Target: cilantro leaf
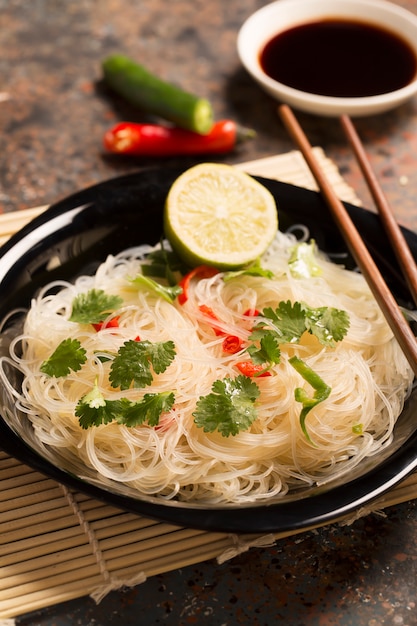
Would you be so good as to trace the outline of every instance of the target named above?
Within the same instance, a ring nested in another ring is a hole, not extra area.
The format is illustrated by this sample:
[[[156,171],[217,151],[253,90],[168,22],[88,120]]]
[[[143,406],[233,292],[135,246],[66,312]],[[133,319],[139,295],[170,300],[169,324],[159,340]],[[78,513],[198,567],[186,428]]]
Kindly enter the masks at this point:
[[[98,426],[101,424],[107,424],[117,419],[117,417],[123,412],[123,399],[119,400],[106,400],[104,406],[92,407],[81,400],[77,405],[75,413],[78,418],[79,416],[79,423],[82,428],[86,429],[92,426]]]
[[[122,298],[116,295],[108,295],[105,291],[98,289],[91,289],[90,291],[80,294],[73,300],[70,321],[86,324],[96,324],[102,322],[107,315],[121,306],[123,302]]]
[[[147,422],[149,426],[153,427],[158,425],[161,414],[169,411],[173,406],[175,399],[174,393],[170,392],[162,392],[160,393],[145,394],[142,400],[138,402],[134,402],[129,405],[117,419],[120,424],[124,424],[129,427],[137,426]]]
[[[304,379],[307,382],[312,386],[315,391],[311,399],[303,388],[296,388],[294,393],[296,401],[302,403],[302,409],[300,415],[300,425],[305,436],[310,443],[313,443],[308,433],[305,422],[308,412],[318,404],[328,398],[331,392],[331,388],[326,384],[320,376],[301,359],[296,356],[289,358],[289,362]]]
[[[333,346],[335,342],[342,340],[346,334],[349,327],[349,317],[346,311],[340,310],[330,307],[311,308],[299,302],[293,304],[289,301],[282,301],[275,310],[268,308],[264,309],[261,314],[264,318],[254,328],[248,339],[253,342],[246,349],[255,365],[266,365],[266,369],[280,361],[280,344],[287,343],[297,343],[305,332],[308,332],[316,337],[322,345]],[[302,413],[302,425],[304,430],[305,416],[310,409],[306,410],[307,402],[302,390],[295,391],[301,402],[306,401]]]
[[[254,328],[249,338],[253,341],[261,340],[269,334],[273,335],[278,343],[297,343],[305,331],[315,336],[324,345],[330,346],[344,338],[349,327],[349,317],[346,311],[336,309],[332,307],[325,307],[313,308],[303,303],[298,302],[282,301],[275,310],[269,307],[263,310],[261,314],[266,320],[260,321]]]
[[[142,274],[138,274],[135,278],[131,279],[131,282],[139,286],[145,286],[149,288],[164,299],[169,302],[173,302],[178,295],[182,293],[182,289],[179,285],[170,286],[166,286],[162,285],[154,280]]]
[[[75,410],[75,414],[79,419],[80,426],[85,429],[103,424],[107,424],[116,421],[120,424],[124,424],[129,427],[133,427],[142,424],[147,421],[150,427],[158,425],[160,416],[163,412],[169,411],[173,405],[175,398],[173,392],[166,392],[155,394],[145,394],[143,398],[137,402],[132,402],[126,398],[122,398],[118,400],[106,400],[95,383],[93,389],[80,399]]]
[[[314,239],[309,243],[305,242],[298,244],[292,248],[290,258],[288,262],[291,274],[295,278],[308,278],[318,276],[322,274],[322,269],[316,262],[316,245]]]
[[[259,349],[255,343],[248,346],[247,351],[250,355],[253,362],[258,365],[261,365],[265,363],[274,364],[279,363],[280,359],[280,349],[275,336],[270,333],[266,333],[260,340],[260,345]]]
[[[166,279],[169,285],[174,286],[178,281],[174,273],[179,271],[182,275],[188,271],[185,265],[175,252],[164,247],[164,240],[160,240],[160,248],[154,250],[147,255],[146,260],[148,262],[142,265],[142,272],[144,276],[151,276]]]
[[[223,279],[226,282],[232,279],[243,275],[252,276],[256,276],[271,279],[274,277],[274,273],[271,270],[262,268],[259,258],[257,260],[241,270],[231,271],[225,273]]]
[[[117,400],[105,400],[96,383],[92,390],[80,399],[75,410],[75,414],[79,419],[79,423],[82,428],[86,429],[92,426],[97,426],[109,423],[117,419],[122,412],[126,403],[125,399]]]
[[[293,305],[289,300],[285,302],[281,301],[275,311],[270,307],[263,310],[262,315],[272,323],[276,338],[279,343],[294,343],[298,341],[306,329],[305,320],[305,314],[301,304],[296,301]],[[259,327],[257,325],[255,329]]]
[[[223,380],[217,380],[213,383],[211,393],[199,398],[193,415],[196,426],[203,428],[205,432],[213,432],[217,430],[224,436],[234,435],[249,428],[257,416],[254,404],[260,393],[258,386],[246,376],[241,375],[234,379],[227,378]]]
[[[167,341],[165,342],[158,342],[154,343],[146,342],[134,342],[139,345],[141,343],[147,345],[154,372],[158,374],[163,373],[171,363],[176,354],[174,341]]]
[[[333,345],[334,343],[342,340],[346,334],[350,324],[348,315],[346,311],[340,310],[330,307],[323,307],[315,309],[310,308],[304,305],[306,317],[306,329],[312,334],[324,345]]]
[[[175,347],[172,341],[153,343],[146,341],[139,341],[129,340],[120,347],[117,355],[111,365],[109,379],[113,388],[120,387],[122,390],[130,388],[133,383],[133,387],[143,387],[152,383],[153,376],[151,370],[151,365],[157,374],[163,373],[170,364],[175,356]]]
[[[60,343],[50,357],[41,364],[40,370],[49,376],[61,377],[69,375],[71,370],[75,372],[81,369],[81,367],[86,361],[86,350],[81,347],[81,343],[76,339],[67,338]]]

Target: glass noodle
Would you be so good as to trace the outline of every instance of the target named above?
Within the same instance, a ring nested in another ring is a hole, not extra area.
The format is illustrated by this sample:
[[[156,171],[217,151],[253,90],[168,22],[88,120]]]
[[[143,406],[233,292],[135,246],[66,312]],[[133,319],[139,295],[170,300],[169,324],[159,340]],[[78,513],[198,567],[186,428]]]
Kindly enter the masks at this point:
[[[136,248],[107,259],[93,276],[79,277],[74,284],[62,282],[47,285],[31,303],[22,334],[12,342],[9,361],[22,371],[24,380],[18,401],[39,438],[47,446],[60,449],[60,455],[76,454],[83,463],[110,479],[128,484],[143,494],[158,495],[163,498],[212,503],[245,503],[266,500],[303,485],[325,483],[347,473],[366,456],[374,455],[391,442],[392,431],[411,386],[413,374],[361,275],[334,264],[321,254],[315,259],[323,272],[318,277],[294,278],[287,263],[295,238],[280,232],[262,260],[262,267],[271,269],[276,277],[272,279],[244,275],[224,282],[222,273],[191,283],[188,301],[183,305],[168,302],[151,291],[133,284],[130,279],[138,274],[146,248]],[[329,349],[308,335],[298,344],[282,344],[280,363],[272,367],[271,376],[255,379],[261,393],[256,404],[258,416],[249,429],[227,438],[217,432],[207,433],[195,425],[193,415],[198,397],[208,395],[215,380],[239,375],[235,363],[249,358],[248,353],[225,354],[222,349],[223,335],[217,335],[198,307],[205,304],[215,311],[222,331],[247,341],[256,318],[244,314],[250,309],[276,308],[280,301],[304,302],[311,307],[335,307],[349,312],[350,327],[344,340]],[[115,423],[82,429],[75,414],[76,403],[94,387],[95,380],[106,399],[130,398],[134,402],[148,392],[175,391],[175,406],[161,417],[159,426],[129,427]],[[108,383],[109,361],[98,358],[116,352],[124,342],[138,337],[153,342],[173,340],[177,355],[164,373],[155,375],[151,388],[115,390]],[[90,325],[69,322],[74,297],[93,288],[123,297],[123,305],[112,316],[119,315],[119,327],[97,331]],[[309,412],[306,423],[313,444],[307,440],[300,426],[300,403],[295,401],[294,389],[303,385],[310,396],[313,392],[287,360],[293,355],[301,357],[331,388],[331,395]],[[48,377],[39,368],[62,340],[77,337],[89,355],[81,370],[62,378]]]

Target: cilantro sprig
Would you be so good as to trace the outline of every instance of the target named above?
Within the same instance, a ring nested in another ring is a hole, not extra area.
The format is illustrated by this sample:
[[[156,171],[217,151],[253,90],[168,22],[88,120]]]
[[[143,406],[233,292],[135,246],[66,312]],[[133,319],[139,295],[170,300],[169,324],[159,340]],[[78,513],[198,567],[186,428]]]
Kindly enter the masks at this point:
[[[98,387],[96,382],[92,390],[82,397],[77,404],[75,411],[75,415],[79,418],[79,422],[82,428],[86,429],[91,426],[98,426],[101,424],[107,424],[115,420],[122,412],[123,400],[106,400]]]
[[[72,303],[72,311],[69,320],[73,322],[84,324],[97,324],[103,321],[106,316],[119,308],[122,304],[123,300],[120,296],[108,294],[104,291],[100,289],[92,289],[85,293],[82,293],[75,297]]]
[[[305,332],[312,334],[324,345],[333,346],[335,342],[341,341],[347,333],[349,326],[349,317],[346,311],[330,307],[313,308],[304,303],[296,302],[292,303],[288,301],[281,301],[276,309],[268,308],[264,309],[261,315],[266,319],[255,327],[253,335],[257,337],[256,330],[261,335],[265,333],[272,333],[278,343],[297,343]]]
[[[75,410],[75,414],[79,419],[80,426],[85,429],[103,424],[107,424],[116,421],[129,427],[133,427],[141,425],[145,423],[152,427],[159,425],[160,416],[171,409],[175,400],[174,392],[149,393],[144,395],[139,401],[133,402],[126,398],[115,400],[105,399],[98,387],[96,382],[92,390],[80,399]]]
[[[143,398],[138,402],[132,402],[127,406],[118,422],[123,423],[129,427],[140,425],[146,422],[149,426],[153,427],[157,426],[161,415],[169,411],[173,406],[175,399],[174,393],[170,391],[144,394]]]
[[[252,340],[259,337],[259,345],[255,343],[251,343],[247,348],[247,351],[251,357],[252,360],[255,365],[262,365],[266,364],[267,369],[273,365],[280,362],[280,355],[281,355],[277,340],[272,333],[263,332],[261,333],[253,333],[251,336]]]
[[[142,274],[148,277],[161,278],[167,281],[168,285],[175,286],[178,281],[178,274],[185,274],[189,269],[174,251],[166,247],[166,242],[161,238],[160,247],[149,253],[146,258],[146,262],[142,266]]]
[[[141,341],[129,340],[119,348],[118,353],[111,365],[109,379],[113,388],[119,387],[123,390],[130,388],[132,385],[137,388],[143,387],[151,384],[153,379],[151,366],[156,374],[163,373],[174,359],[176,353],[174,343],[171,341],[153,343],[146,340]]]
[[[51,377],[59,377],[68,376],[71,370],[75,372],[81,369],[82,365],[87,361],[86,350],[81,345],[81,343],[76,339],[67,338],[60,343],[50,357],[43,362],[40,367],[41,371]]]
[[[256,409],[254,405],[260,394],[258,386],[246,376],[241,375],[233,379],[227,378],[213,382],[211,393],[199,398],[193,415],[196,426],[203,428],[205,432],[213,432],[217,430],[225,437],[230,435],[235,436],[241,431],[247,430],[257,417]]]
[[[223,278],[224,282],[226,282],[242,275],[249,276],[261,277],[271,279],[274,277],[274,273],[270,270],[266,269],[261,266],[260,259],[256,259],[253,263],[240,270],[229,271],[225,273]]]
[[[131,279],[132,284],[141,287],[146,287],[164,299],[169,302],[173,302],[178,295],[182,293],[182,289],[179,285],[167,286],[163,285],[152,279],[142,274],[138,274],[135,278]]]
[[[173,392],[150,393],[144,395],[140,401],[132,402],[126,398],[114,400],[104,398],[96,383],[93,389],[78,402],[75,413],[79,420],[80,425],[84,428],[105,424],[115,421],[130,427],[136,426],[146,422],[151,426],[157,426],[161,414],[169,410],[173,405],[175,398]],[[158,374],[164,372],[175,357],[175,347],[172,341],[153,343],[145,340],[139,342],[130,339],[120,347],[110,366],[109,380],[112,387],[125,390],[131,387],[140,388],[151,385],[153,378],[152,370]]]
[[[321,344],[328,346],[334,346],[335,342],[341,341],[346,335],[350,324],[348,315],[346,311],[328,307],[310,308],[303,304],[303,308],[305,315],[306,330],[317,338]]]
[[[105,399],[95,382],[94,388],[79,400],[75,412],[81,426],[86,428],[116,421],[131,427],[147,422],[151,426],[157,426],[161,414],[170,410],[173,405],[175,397],[173,392],[149,393],[144,395],[140,401],[132,402],[126,398],[114,400]],[[139,342],[130,339],[122,345],[115,356],[109,355],[111,362],[109,380],[112,387],[125,390],[131,387],[142,388],[152,383],[154,373],[159,374],[164,372],[176,356],[175,344],[171,341],[153,343],[147,340]],[[67,376],[71,370],[78,371],[87,359],[86,351],[77,339],[68,338],[62,341],[51,356],[41,364],[41,371],[49,376],[62,377]]]
[[[261,314],[264,319],[256,324],[249,338],[253,342],[246,348],[255,364],[268,363],[270,366],[280,361],[280,344],[289,343],[298,343],[305,332],[314,335],[322,345],[333,346],[344,338],[349,328],[349,317],[346,311],[341,310],[331,307],[325,307],[313,308],[303,303],[297,302],[292,303],[288,301],[281,301],[275,310],[270,307],[264,309]]]
[[[293,344],[299,342],[304,333],[309,333],[315,336],[322,345],[331,347],[345,337],[349,327],[349,317],[346,311],[330,307],[313,308],[303,303],[298,302],[282,301],[275,310],[270,307],[263,310],[261,314],[262,319],[254,328],[249,338],[252,343],[247,347],[247,351],[255,365],[264,365],[265,370],[280,362],[281,354],[280,345],[287,343]],[[315,391],[311,399],[301,387],[296,388],[294,394],[296,401],[301,403],[300,423],[302,430],[308,441],[312,443],[306,427],[306,418],[311,409],[328,397],[332,389],[302,360],[295,356],[289,359],[290,363],[312,387]]]

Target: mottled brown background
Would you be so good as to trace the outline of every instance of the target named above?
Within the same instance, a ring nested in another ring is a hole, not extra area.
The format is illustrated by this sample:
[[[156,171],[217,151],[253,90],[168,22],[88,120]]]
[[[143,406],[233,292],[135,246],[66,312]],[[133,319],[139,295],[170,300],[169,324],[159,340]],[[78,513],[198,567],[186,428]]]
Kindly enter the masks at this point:
[[[83,187],[119,174],[167,161],[108,157],[102,153],[102,137],[105,130],[116,121],[126,118],[140,121],[146,119],[144,115],[127,107],[102,89],[100,62],[107,55],[118,51],[129,55],[162,77],[211,100],[217,117],[231,117],[242,124],[257,129],[257,139],[222,159],[230,163],[286,152],[294,147],[276,115],[276,103],[259,89],[240,66],[236,50],[236,35],[241,24],[252,12],[267,3],[260,0],[189,0],[165,2],[161,0],[77,0],[0,0],[0,89],[9,99],[0,103],[0,211],[5,212],[53,202]],[[392,112],[356,122],[379,176],[400,220],[406,225],[417,228],[415,197],[417,189],[417,99]],[[366,205],[372,204],[337,121],[302,114],[300,119],[312,143],[323,146]],[[417,0],[401,0],[396,3],[417,13]]]

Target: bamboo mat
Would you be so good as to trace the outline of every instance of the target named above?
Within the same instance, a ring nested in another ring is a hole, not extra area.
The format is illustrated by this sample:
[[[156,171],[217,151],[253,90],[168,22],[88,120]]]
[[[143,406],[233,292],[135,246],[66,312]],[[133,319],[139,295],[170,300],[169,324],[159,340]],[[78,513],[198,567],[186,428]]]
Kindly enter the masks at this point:
[[[277,540],[295,533],[282,533],[271,535],[236,535],[183,528],[137,516],[95,500],[79,492],[73,491],[33,470],[0,451],[0,619],[4,623],[13,623],[13,618],[19,615],[89,594],[98,603],[109,591],[139,584],[151,576],[216,558],[219,564],[251,548],[272,546]],[[317,188],[300,152],[294,151],[289,153],[242,164],[237,166],[252,174],[265,176],[312,189]],[[412,475],[368,508],[357,511],[355,515],[337,521],[347,525],[362,516],[417,497],[417,473]],[[353,191],[341,177],[337,169],[320,148],[315,148],[316,155],[341,199],[360,205]],[[0,215],[0,244],[46,208],[39,207],[14,214]]]

